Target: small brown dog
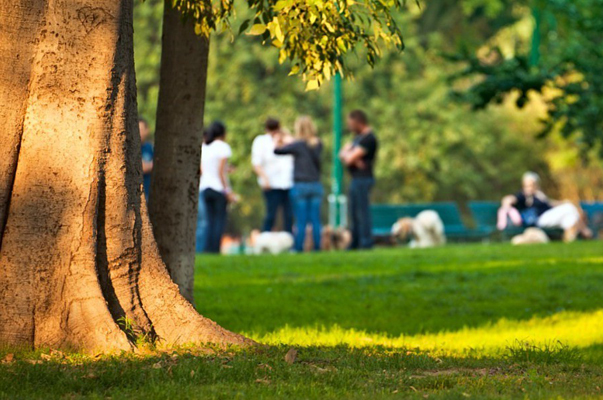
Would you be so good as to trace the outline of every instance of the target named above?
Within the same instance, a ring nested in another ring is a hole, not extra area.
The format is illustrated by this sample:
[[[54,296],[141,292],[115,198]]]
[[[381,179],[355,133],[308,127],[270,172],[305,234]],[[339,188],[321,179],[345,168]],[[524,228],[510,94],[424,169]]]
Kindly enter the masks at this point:
[[[407,217],[404,218],[400,218],[392,228],[392,234],[393,238],[398,240],[405,241],[412,237],[413,233],[413,222],[414,222],[413,218]]]
[[[320,247],[322,251],[341,250],[347,250],[351,243],[351,234],[349,230],[342,228],[338,228],[334,229],[330,224],[323,227],[321,234],[321,242]],[[309,251],[314,248],[310,232],[306,236],[305,250]]]
[[[333,229],[331,225],[325,225],[321,231],[321,239],[320,248],[322,251],[341,250],[347,250],[351,243],[351,234],[349,230],[342,228]],[[312,228],[308,225],[304,245],[304,252],[310,252],[314,250],[314,244],[312,232]]]

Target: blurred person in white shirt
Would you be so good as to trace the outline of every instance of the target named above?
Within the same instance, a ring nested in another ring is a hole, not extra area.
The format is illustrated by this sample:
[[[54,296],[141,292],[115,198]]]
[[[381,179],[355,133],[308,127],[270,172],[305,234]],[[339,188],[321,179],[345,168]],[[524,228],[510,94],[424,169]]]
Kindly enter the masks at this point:
[[[199,190],[202,192],[207,214],[207,230],[205,251],[212,253],[220,253],[220,246],[226,223],[228,203],[235,201],[236,195],[232,192],[228,176],[228,160],[232,155],[232,149],[225,140],[226,136],[226,126],[220,122],[213,122],[206,130],[204,136],[205,141],[202,147],[202,159],[201,166],[202,172]]]
[[[293,185],[293,157],[289,155],[278,155],[274,153],[275,148],[288,140],[287,136],[281,129],[280,122],[273,118],[268,118],[264,125],[266,133],[255,138],[252,147],[252,163],[254,170],[258,177],[258,182],[263,191],[266,207],[266,213],[262,228],[262,232],[273,231],[278,211],[282,209],[283,221],[283,231],[292,233],[293,213],[290,197],[290,191]]]

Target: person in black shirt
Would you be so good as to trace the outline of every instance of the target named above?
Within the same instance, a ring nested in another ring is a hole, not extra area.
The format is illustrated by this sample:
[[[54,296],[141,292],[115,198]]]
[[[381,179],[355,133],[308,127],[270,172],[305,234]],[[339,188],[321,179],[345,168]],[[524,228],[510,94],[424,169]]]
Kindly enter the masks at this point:
[[[522,225],[528,227],[551,228],[560,228],[564,230],[564,241],[574,241],[579,234],[586,238],[592,238],[592,233],[582,219],[578,208],[569,201],[557,201],[549,199],[540,189],[540,179],[537,173],[527,172],[523,175],[522,184],[522,190],[516,194],[506,196],[502,199],[498,224],[499,229],[505,229],[508,216],[515,225]],[[520,215],[514,217],[516,213]]]
[[[296,221],[295,250],[300,253],[304,250],[305,236],[308,223],[312,224],[314,250],[320,250],[321,236],[320,210],[323,194],[323,187],[320,181],[322,144],[317,135],[316,127],[310,117],[302,116],[297,119],[295,125],[296,140],[287,144],[278,143],[274,151],[278,155],[291,154],[294,159],[294,184],[290,194]]]
[[[355,110],[348,115],[347,122],[348,127],[355,135],[353,141],[344,147],[340,154],[341,160],[347,167],[352,179],[350,184],[349,193],[352,238],[351,249],[368,249],[373,247],[372,228],[370,209],[370,193],[375,183],[374,174],[374,165],[378,147],[377,139],[369,123],[366,113],[360,110]]]

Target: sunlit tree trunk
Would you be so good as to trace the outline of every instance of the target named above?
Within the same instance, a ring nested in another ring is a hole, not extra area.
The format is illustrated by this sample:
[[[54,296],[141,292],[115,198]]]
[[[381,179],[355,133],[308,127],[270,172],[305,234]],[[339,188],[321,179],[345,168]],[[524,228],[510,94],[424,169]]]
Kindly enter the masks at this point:
[[[141,189],[140,139],[138,135],[132,45],[132,0],[0,0],[0,201],[0,344],[70,348],[91,351],[106,351],[132,348],[135,334],[143,334],[166,345],[190,343],[249,343],[246,339],[225,330],[196,313],[191,304],[183,298],[170,278],[157,250]],[[119,322],[127,319],[134,330],[121,328]]]
[[[162,258],[166,264],[172,278],[179,286],[181,293],[193,303],[194,264],[195,258],[195,233],[197,217],[199,176],[209,45],[209,38],[196,35],[192,21],[184,22],[180,13],[171,7],[171,0],[166,0],[164,7],[164,18],[160,80],[155,139],[155,158],[149,207],[155,235]]]

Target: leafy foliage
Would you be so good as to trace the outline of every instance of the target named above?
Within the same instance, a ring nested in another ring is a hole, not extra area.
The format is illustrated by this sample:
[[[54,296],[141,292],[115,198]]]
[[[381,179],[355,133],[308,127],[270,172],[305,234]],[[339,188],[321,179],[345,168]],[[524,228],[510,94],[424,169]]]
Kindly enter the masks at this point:
[[[161,60],[161,46],[163,11],[163,0],[146,0],[144,3],[140,2],[135,2],[134,12],[135,30],[134,34],[135,48],[135,62],[137,86],[139,110],[139,114],[147,119],[150,125],[154,130],[159,88],[159,68]]]
[[[307,89],[315,89],[337,72],[344,74],[348,72],[344,57],[360,44],[364,52],[368,63],[373,66],[384,44],[393,45],[402,51],[403,47],[402,33],[392,12],[403,8],[403,0],[281,0],[275,1],[249,0],[245,3],[252,15],[240,24],[239,32],[259,36],[266,42],[279,49],[279,62],[292,61],[291,74],[300,74],[307,83]],[[173,0],[173,4],[187,17],[192,18],[196,21],[198,33],[208,35],[215,30],[229,28],[235,12],[234,0],[222,0],[213,2],[209,0]]]
[[[479,56],[468,54],[462,57],[449,57],[458,60],[466,60],[468,64],[467,68],[458,74],[453,75],[453,80],[463,77],[469,77],[475,74],[482,74],[485,78],[465,92],[453,92],[453,96],[461,100],[465,100],[470,102],[474,110],[480,110],[492,103],[501,104],[510,92],[515,91],[520,92],[515,104],[522,109],[527,103],[529,94],[531,90],[542,91],[547,83],[547,77],[533,73],[527,56],[517,56],[510,59],[504,59],[500,49],[494,49],[490,56],[498,60],[491,64],[486,64]]]
[[[538,65],[530,65],[527,54],[518,54],[506,59],[497,48],[483,58],[469,53],[458,57],[469,64],[464,72],[456,77],[476,76],[481,79],[467,91],[458,96],[473,104],[474,108],[481,109],[493,102],[500,102],[506,94],[517,90],[520,94],[517,103],[520,108],[526,104],[529,91],[538,91],[548,99],[548,118],[544,121],[543,136],[559,130],[566,139],[576,135],[579,143],[585,151],[592,148],[599,148],[603,154],[603,107],[603,16],[603,3],[597,0],[557,0],[544,3],[540,6],[546,17],[544,28],[549,30],[548,38],[539,50],[543,54]]]

